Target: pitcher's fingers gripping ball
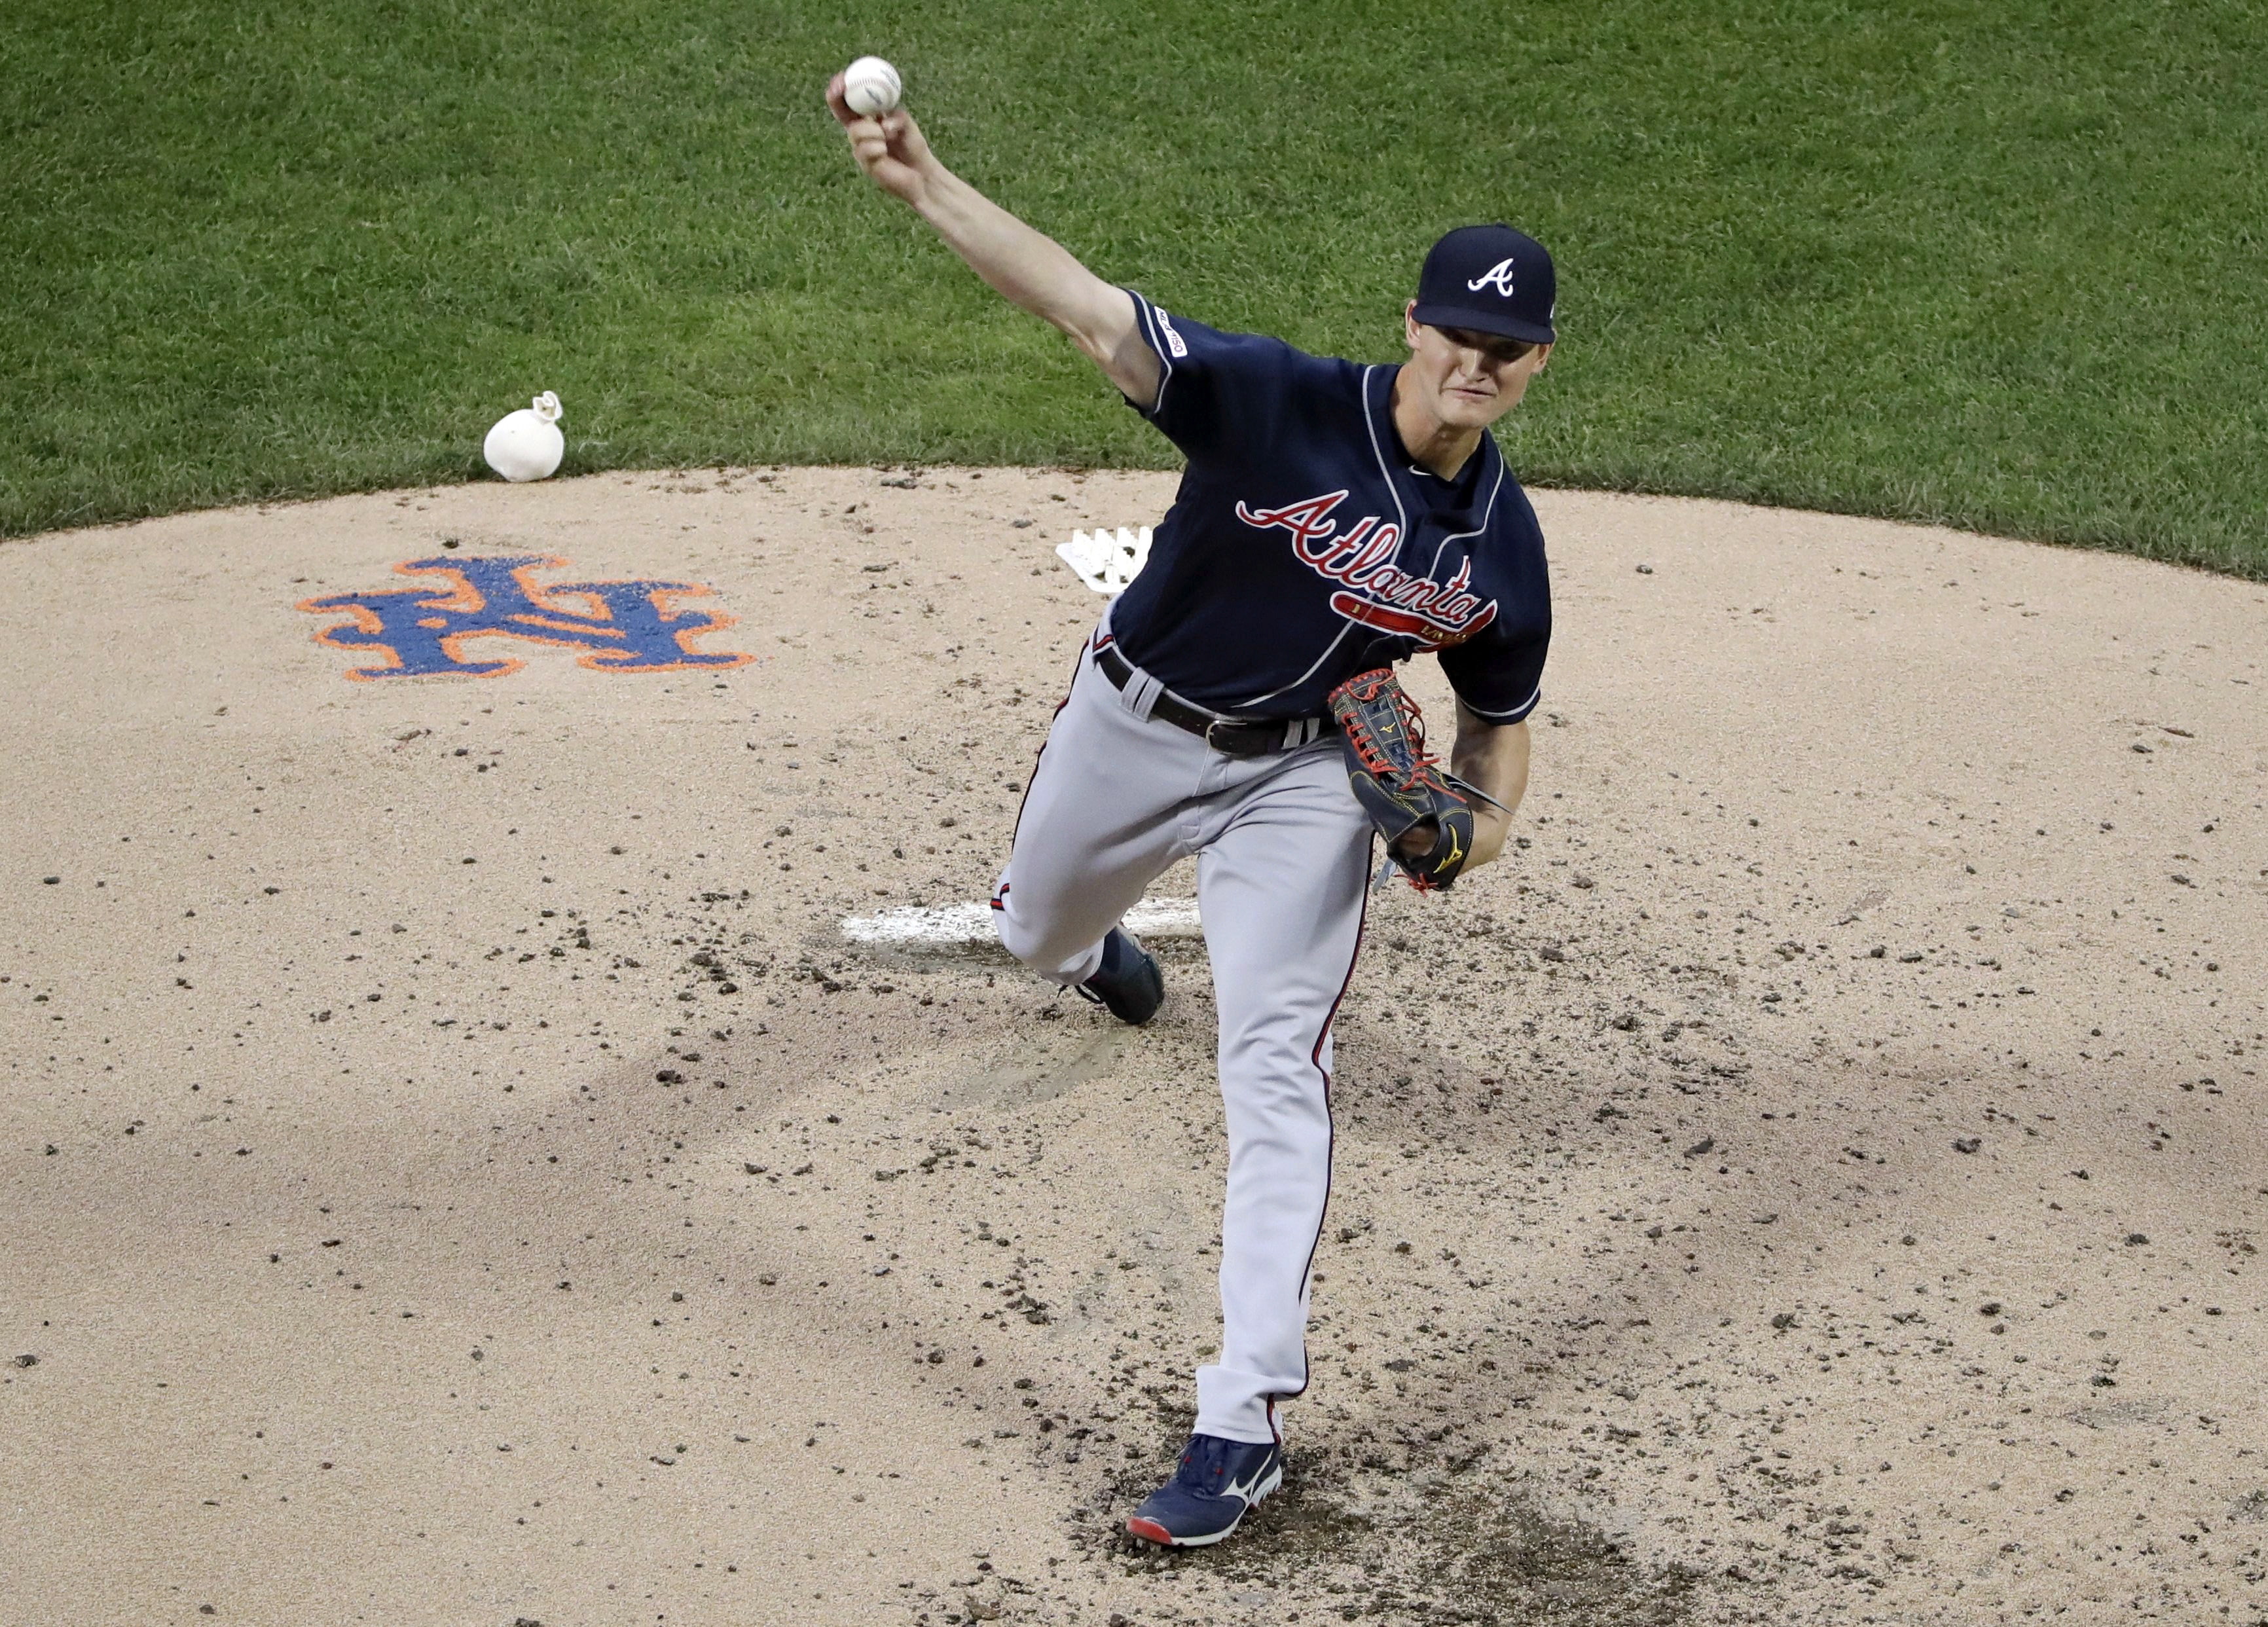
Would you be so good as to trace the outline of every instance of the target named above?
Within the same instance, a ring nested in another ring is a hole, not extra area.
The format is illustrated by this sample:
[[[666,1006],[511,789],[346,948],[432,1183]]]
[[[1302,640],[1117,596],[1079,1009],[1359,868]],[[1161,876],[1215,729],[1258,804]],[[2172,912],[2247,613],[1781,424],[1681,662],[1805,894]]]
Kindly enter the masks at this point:
[[[911,115],[900,106],[899,82],[895,70],[878,58],[863,58],[829,80],[825,97],[830,111],[844,129],[858,166],[887,194],[924,213],[931,207],[930,187],[950,179],[936,162]],[[887,73],[887,82],[868,74],[855,85],[851,76],[871,63]],[[887,106],[880,105],[879,91],[888,90]],[[858,104],[852,101],[853,88],[859,92]]]
[[[897,109],[903,89],[899,73],[889,63],[878,56],[869,55],[858,58],[843,73],[843,97],[850,110],[864,117],[877,117]]]

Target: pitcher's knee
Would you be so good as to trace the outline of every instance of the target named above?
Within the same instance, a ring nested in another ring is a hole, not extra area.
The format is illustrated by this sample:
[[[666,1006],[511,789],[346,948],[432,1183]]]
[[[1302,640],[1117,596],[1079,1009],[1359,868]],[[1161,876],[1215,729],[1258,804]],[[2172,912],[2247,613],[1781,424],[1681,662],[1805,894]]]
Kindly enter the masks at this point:
[[[1063,983],[1076,983],[1094,969],[1088,963],[1097,958],[1100,938],[1080,941],[1081,932],[1024,919],[1019,913],[996,905],[992,917],[997,934],[1005,951],[1030,969]]]
[[[993,921],[1000,942],[1008,953],[1020,962],[1035,969],[1044,970],[1051,946],[1047,934],[1004,910],[995,910]],[[1059,954],[1051,958],[1060,960]]]

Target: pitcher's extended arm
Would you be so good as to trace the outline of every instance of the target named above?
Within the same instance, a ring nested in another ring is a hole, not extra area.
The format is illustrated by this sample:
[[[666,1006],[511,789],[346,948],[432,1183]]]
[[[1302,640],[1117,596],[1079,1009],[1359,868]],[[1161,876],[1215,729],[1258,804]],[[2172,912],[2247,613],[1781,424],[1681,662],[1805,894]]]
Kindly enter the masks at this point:
[[[840,74],[828,86],[827,103],[845,129],[856,162],[882,189],[915,209],[977,274],[1006,298],[1064,331],[1126,397],[1145,406],[1155,401],[1161,379],[1160,364],[1139,335],[1131,296],[1096,276],[1061,246],[993,202],[938,161],[910,114],[902,107],[876,118],[858,116],[845,104]]]

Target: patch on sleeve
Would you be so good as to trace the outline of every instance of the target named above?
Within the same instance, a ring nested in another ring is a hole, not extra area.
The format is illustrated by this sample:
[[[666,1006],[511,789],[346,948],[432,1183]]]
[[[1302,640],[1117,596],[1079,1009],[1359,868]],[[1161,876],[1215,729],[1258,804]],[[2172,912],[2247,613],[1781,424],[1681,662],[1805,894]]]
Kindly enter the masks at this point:
[[[1177,359],[1186,358],[1189,353],[1187,345],[1172,325],[1170,317],[1163,308],[1153,306],[1152,309],[1160,329],[1163,332],[1172,356]]]

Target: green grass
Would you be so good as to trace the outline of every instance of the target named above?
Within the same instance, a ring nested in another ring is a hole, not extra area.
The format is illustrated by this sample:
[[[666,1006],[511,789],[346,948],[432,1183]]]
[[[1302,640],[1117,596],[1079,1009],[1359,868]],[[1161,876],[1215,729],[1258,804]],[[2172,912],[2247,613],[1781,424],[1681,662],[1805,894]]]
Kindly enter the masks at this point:
[[[1049,329],[1005,307],[854,171],[818,96],[826,74],[864,49],[891,55],[945,159],[1112,276],[1204,320],[1276,331],[1312,350],[1390,359],[1418,257],[1442,227],[1506,217],[1551,244],[1561,264],[1563,348],[1504,438],[1531,482],[1709,495],[1951,523],[2268,576],[2268,6],[2248,0],[1329,0],[722,4],[695,1],[11,0],[0,35],[0,534],[223,503],[474,477],[485,425],[543,387],[566,401],[570,468],[761,461],[1170,464],[1173,456]]]

